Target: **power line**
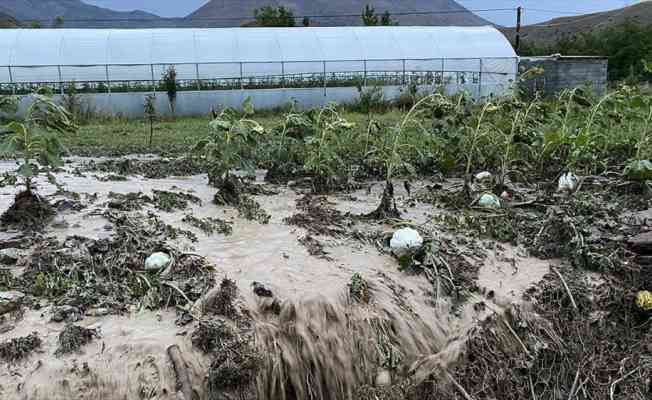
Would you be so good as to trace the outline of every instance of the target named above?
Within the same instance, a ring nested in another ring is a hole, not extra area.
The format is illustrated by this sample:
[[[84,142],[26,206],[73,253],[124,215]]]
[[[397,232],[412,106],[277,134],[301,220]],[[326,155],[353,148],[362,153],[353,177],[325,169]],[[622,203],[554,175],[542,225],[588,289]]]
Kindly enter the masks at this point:
[[[142,18],[106,18],[108,19],[92,18],[63,19],[65,23],[76,22],[181,22],[204,21],[231,21],[254,20],[255,16],[246,16],[242,17],[178,17],[166,18],[160,17]],[[502,12],[509,11],[514,12],[517,8],[495,8],[491,9],[474,9],[452,10],[424,11],[402,12],[389,12],[393,16],[434,15],[458,14],[471,12],[473,13],[486,12]],[[294,16],[294,19],[298,19],[309,18],[311,19],[358,18],[362,17],[360,13],[354,14],[311,15]],[[52,22],[54,18],[50,19],[27,19],[19,20],[19,22]]]

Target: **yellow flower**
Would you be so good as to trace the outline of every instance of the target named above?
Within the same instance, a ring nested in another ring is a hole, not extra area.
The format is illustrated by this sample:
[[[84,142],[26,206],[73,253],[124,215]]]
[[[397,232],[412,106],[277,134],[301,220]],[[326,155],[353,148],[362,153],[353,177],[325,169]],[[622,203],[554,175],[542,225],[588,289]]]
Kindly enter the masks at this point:
[[[641,310],[646,311],[652,311],[652,293],[648,291],[640,291],[637,293],[636,300],[636,304]]]

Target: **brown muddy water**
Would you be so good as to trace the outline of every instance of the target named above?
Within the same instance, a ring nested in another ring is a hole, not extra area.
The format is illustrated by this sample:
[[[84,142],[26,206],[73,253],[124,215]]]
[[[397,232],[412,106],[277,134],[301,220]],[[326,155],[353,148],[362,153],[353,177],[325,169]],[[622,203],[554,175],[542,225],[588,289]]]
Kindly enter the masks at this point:
[[[127,181],[100,182],[92,172],[79,177],[71,172],[85,159],[72,159],[56,177],[70,192],[97,194],[97,200],[81,212],[61,212],[45,233],[60,239],[73,235],[100,239],[112,235],[102,214],[110,193],[150,192],[154,189],[189,192],[200,198],[203,203],[178,212],[155,211],[168,224],[195,232],[198,242],[180,240],[175,246],[207,258],[217,268],[219,278],[227,277],[237,282],[242,299],[252,313],[255,345],[266,356],[256,382],[258,399],[288,398],[288,385],[293,387],[293,399],[351,399],[359,385],[386,386],[405,376],[426,376],[455,362],[464,347],[465,335],[481,321],[513,303],[521,303],[523,294],[549,272],[549,262],[528,257],[523,250],[498,243],[487,243],[485,259],[470,259],[479,266],[477,285],[482,289],[459,306],[443,295],[435,302],[432,284],[422,275],[402,273],[396,260],[370,243],[350,238],[320,237],[330,258],[313,257],[299,241],[307,232],[282,221],[296,212],[296,200],[302,195],[285,186],[272,187],[279,194],[254,197],[272,217],[266,226],[239,218],[236,210],[211,203],[215,189],[208,186],[204,175],[148,179],[130,176]],[[0,335],[0,343],[36,331],[44,341],[39,351],[20,361],[6,364],[0,369],[0,399],[179,399],[174,371],[165,351],[171,345],[179,345],[188,368],[191,382],[198,399],[208,398],[204,390],[210,360],[191,345],[190,335],[196,324],[176,326],[174,309],[155,312],[132,309],[126,316],[85,317],[78,325],[99,330],[100,338],[85,346],[79,354],[56,356],[57,338],[64,324],[50,322],[51,304],[43,303],[39,310],[28,310],[14,322],[15,328]],[[370,188],[327,197],[339,211],[363,214],[375,210],[383,190],[381,183]],[[201,217],[217,217],[234,222],[232,235],[208,235],[181,222],[186,213]],[[431,215],[439,210],[423,204],[409,205],[406,192],[397,184],[397,201],[405,219],[427,230]],[[348,285],[354,272],[361,274],[369,284],[372,300],[367,304],[352,304],[347,297]],[[279,313],[265,312],[263,301],[252,293],[252,282],[263,282],[280,301]],[[9,208],[17,189],[8,187],[0,189],[0,211]],[[392,232],[392,226],[367,224],[360,229]],[[39,193],[50,196],[56,188],[40,180]],[[14,167],[13,162],[0,164],[1,172]],[[0,239],[11,237],[17,232],[2,232]],[[481,302],[488,307],[474,307]]]

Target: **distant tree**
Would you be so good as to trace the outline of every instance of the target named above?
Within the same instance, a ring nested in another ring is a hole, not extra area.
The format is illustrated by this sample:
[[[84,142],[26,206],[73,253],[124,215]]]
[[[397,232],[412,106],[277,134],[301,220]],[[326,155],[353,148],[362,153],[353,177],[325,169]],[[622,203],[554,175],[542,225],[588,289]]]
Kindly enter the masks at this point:
[[[368,4],[366,4],[361,16],[362,21],[364,26],[377,26],[379,21],[378,22],[378,17],[375,13],[375,9]]]
[[[42,26],[41,22],[37,21],[33,21],[32,23],[31,21],[30,28],[33,29],[38,29],[42,28]]]
[[[609,66],[608,70],[609,80],[614,81],[630,80],[635,81],[652,81],[652,74],[646,72],[645,65],[641,60],[652,60],[652,26],[639,24],[632,21],[627,22],[591,32],[579,34],[571,37],[567,36],[559,38],[556,42],[549,44],[537,44],[536,42],[524,41],[519,50],[519,56],[536,56],[557,54],[581,56],[604,56],[609,58]]]
[[[310,18],[308,17],[304,17],[302,21],[303,26],[305,27],[309,27],[310,25]]]
[[[293,11],[282,6],[277,7],[269,6],[265,6],[254,11],[255,22],[255,26],[270,27],[295,27],[295,19]]]
[[[175,67],[171,65],[163,72],[161,80],[168,97],[171,112],[174,116],[176,108],[177,88],[177,73]]]
[[[56,16],[52,24],[52,28],[62,28],[64,25],[64,17],[62,16]]]
[[[389,11],[385,11],[382,15],[381,18],[380,25],[385,26],[394,26],[398,25],[398,22],[392,19],[391,15]]]

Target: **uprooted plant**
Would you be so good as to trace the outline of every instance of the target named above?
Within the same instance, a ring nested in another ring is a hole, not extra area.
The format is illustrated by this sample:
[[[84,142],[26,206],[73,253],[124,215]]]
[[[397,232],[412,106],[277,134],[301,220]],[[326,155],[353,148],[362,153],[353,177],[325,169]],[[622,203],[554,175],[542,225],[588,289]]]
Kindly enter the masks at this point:
[[[71,119],[70,113],[62,106],[56,103],[48,93],[36,92],[30,95],[31,102],[27,109],[23,120],[12,122],[5,126],[0,133],[2,143],[1,154],[12,156],[18,156],[22,159],[16,172],[22,179],[25,190],[17,194],[13,205],[2,217],[2,223],[6,225],[18,225],[26,227],[33,227],[41,225],[53,216],[54,212],[49,204],[35,192],[35,179],[43,172],[51,183],[57,183],[51,170],[63,164],[62,157],[64,149],[56,134],[75,131],[77,127]]]

